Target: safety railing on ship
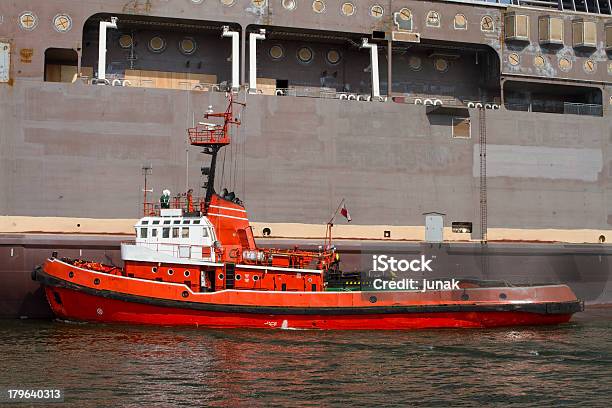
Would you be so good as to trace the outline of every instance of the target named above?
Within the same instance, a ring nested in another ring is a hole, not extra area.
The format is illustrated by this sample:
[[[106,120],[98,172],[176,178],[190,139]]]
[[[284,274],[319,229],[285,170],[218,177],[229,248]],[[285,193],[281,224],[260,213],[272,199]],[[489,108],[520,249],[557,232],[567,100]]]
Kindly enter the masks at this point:
[[[603,116],[603,106],[598,104],[592,104],[576,103],[556,101],[533,101],[531,102],[506,102],[505,107],[509,110],[532,112],[565,114],[567,114],[594,116]]]

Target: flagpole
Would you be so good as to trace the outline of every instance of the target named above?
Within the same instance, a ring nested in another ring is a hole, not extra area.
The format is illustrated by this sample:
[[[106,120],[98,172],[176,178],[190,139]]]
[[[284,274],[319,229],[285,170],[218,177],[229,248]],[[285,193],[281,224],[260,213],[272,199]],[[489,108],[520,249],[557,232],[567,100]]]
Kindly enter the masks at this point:
[[[325,248],[326,250],[330,248],[331,247],[332,239],[332,232],[333,222],[338,212],[344,203],[345,202],[345,198],[343,198],[327,224],[326,229],[325,244],[324,242]]]

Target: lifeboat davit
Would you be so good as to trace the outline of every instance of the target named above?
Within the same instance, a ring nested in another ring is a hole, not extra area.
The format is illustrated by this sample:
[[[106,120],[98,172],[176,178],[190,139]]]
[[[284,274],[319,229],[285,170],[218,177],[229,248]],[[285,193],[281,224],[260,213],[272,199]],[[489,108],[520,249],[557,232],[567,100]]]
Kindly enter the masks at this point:
[[[166,194],[157,204],[144,204],[144,215],[135,225],[136,239],[121,245],[122,267],[75,259],[60,258],[55,253],[33,272],[33,278],[42,284],[53,313],[60,319],[93,322],[231,328],[304,329],[372,329],[469,328],[555,324],[569,321],[573,313],[583,310],[583,305],[567,285],[523,286],[460,281],[452,287],[426,291],[409,289],[377,290],[360,276],[346,275],[341,272],[337,253],[331,242],[331,225],[324,245],[317,251],[260,248],[256,244],[243,203],[232,193],[225,191],[218,195],[213,188],[217,153],[229,143],[229,126],[240,123],[233,117],[234,100],[223,113],[206,113],[205,118],[222,118],[222,124],[205,123],[189,130],[190,141],[211,157],[205,196],[200,199],[192,196],[191,192],[173,198]]]

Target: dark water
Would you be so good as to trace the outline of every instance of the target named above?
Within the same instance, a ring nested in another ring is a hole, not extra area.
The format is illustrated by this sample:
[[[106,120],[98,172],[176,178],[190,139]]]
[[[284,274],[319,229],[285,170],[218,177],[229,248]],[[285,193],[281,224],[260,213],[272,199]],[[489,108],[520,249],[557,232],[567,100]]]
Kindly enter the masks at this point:
[[[66,401],[53,406],[128,406],[161,407],[184,406],[365,406],[562,406],[609,407],[612,394],[612,309],[593,309],[576,317],[572,323],[555,327],[485,330],[442,330],[391,332],[345,332],[208,330],[113,326],[35,321],[0,321],[0,386],[37,387],[59,387],[65,389]]]

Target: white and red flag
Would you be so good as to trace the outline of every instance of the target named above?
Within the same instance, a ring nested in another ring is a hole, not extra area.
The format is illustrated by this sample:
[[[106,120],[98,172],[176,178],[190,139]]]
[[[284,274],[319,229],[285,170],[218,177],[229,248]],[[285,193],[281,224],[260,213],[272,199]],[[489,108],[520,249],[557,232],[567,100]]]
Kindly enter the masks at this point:
[[[349,223],[352,219],[349,212],[348,211],[345,204],[343,204],[340,211],[341,215],[345,217]]]

